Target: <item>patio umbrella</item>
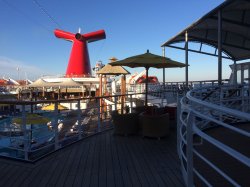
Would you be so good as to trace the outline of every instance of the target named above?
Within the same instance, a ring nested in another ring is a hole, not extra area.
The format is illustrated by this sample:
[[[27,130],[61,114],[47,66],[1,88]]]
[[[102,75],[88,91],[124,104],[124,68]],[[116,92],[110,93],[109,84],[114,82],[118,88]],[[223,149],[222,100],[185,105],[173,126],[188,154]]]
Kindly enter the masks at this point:
[[[126,59],[110,63],[110,65],[115,66],[127,66],[132,68],[137,67],[145,67],[146,71],[146,89],[145,100],[145,104],[147,107],[147,103],[148,85],[148,70],[150,67],[159,68],[168,68],[183,67],[187,66],[185,64],[175,61],[174,61],[169,58],[168,58],[150,53],[149,54],[149,50],[146,50],[148,51],[144,54],[142,54],[126,58]]]
[[[52,121],[49,118],[41,116],[42,115],[34,114],[30,114],[30,113],[26,115],[26,124],[27,124],[31,125],[31,133],[30,138],[32,142],[32,137],[33,139],[32,134],[33,124],[44,124],[50,122],[48,121]],[[13,123],[22,124],[22,118],[18,117],[14,118],[12,120]]]
[[[26,124],[42,124],[47,123],[52,120],[50,120],[50,119],[37,114],[27,114],[26,117]],[[14,118],[12,120],[13,123],[22,124],[22,118],[18,117]]]
[[[55,109],[55,104],[51,104],[43,107],[42,108],[41,110],[52,111]],[[68,108],[60,104],[58,104],[58,110],[67,110]]]

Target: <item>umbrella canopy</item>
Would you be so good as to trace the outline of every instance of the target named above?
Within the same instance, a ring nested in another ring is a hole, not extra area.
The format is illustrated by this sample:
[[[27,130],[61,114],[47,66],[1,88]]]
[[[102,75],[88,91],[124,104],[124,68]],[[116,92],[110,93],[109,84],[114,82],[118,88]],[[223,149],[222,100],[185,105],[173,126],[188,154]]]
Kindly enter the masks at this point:
[[[117,61],[110,63],[109,64],[113,66],[127,66],[132,68],[139,67],[143,67],[148,68],[152,67],[157,68],[170,68],[183,67],[187,66],[185,64],[178,62],[162,56],[157,55],[150,53],[147,49],[147,52],[143,54],[130,57],[127,58],[123,60]]]
[[[51,111],[53,111],[55,108],[55,104],[52,104],[42,107],[42,110]],[[58,110],[67,110],[68,108],[60,104],[58,104]]]
[[[185,67],[186,65],[182,63],[175,61],[174,61],[169,58],[168,58],[150,53],[149,54],[149,50],[148,49],[146,53],[130,57],[127,58],[123,60],[117,61],[110,63],[110,65],[115,66],[127,66],[132,68],[137,67],[145,67],[146,69],[146,90],[145,101],[145,105],[147,105],[147,101],[148,83],[148,70],[150,67],[159,68],[168,68]]]
[[[37,114],[27,114],[26,117],[26,124],[44,124],[50,122],[48,121],[52,121],[50,119]],[[12,121],[13,123],[22,124],[22,118],[18,117],[17,118],[13,118]]]

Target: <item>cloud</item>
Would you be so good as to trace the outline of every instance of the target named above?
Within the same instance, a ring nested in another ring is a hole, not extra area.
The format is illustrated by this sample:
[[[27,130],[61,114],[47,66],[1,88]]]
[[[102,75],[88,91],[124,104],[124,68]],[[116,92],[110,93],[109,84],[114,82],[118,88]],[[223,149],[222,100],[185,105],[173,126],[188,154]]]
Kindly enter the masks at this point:
[[[16,60],[11,59],[6,57],[0,56],[0,78],[4,77],[8,78],[9,77],[16,79],[27,79],[25,78],[32,79],[36,79],[44,74],[46,71],[34,66],[26,64],[26,63]]]

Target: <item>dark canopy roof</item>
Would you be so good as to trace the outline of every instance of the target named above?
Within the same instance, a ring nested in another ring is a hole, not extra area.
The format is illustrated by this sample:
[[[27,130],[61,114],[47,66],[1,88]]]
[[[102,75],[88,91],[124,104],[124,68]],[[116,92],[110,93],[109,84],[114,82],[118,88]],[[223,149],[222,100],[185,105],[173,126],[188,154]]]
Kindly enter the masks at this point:
[[[222,49],[224,53],[230,58],[234,60],[242,60],[250,58],[250,0],[228,0],[223,3],[197,21],[169,40],[162,45],[163,46],[175,47],[172,45],[181,42],[185,42],[185,32],[188,31],[188,40],[193,42],[197,42],[202,44],[206,44],[217,48],[218,34],[217,28],[218,26],[218,11],[221,10],[222,16]],[[196,52],[203,52],[200,50],[190,50]],[[176,48],[184,49],[184,47],[178,47]],[[214,53],[210,55],[215,55]]]

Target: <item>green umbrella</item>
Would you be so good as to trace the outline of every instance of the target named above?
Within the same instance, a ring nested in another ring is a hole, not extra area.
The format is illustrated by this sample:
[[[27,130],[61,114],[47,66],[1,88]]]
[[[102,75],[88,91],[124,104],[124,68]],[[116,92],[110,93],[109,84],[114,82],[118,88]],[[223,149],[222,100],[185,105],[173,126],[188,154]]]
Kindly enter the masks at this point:
[[[130,57],[127,58],[123,60],[117,61],[110,63],[110,65],[115,66],[127,66],[132,68],[137,67],[145,67],[146,69],[146,89],[145,100],[145,104],[147,107],[147,102],[148,84],[148,70],[150,67],[159,68],[168,68],[185,67],[186,65],[182,63],[172,60],[169,58],[168,58],[150,53],[149,54],[149,50],[148,49],[146,53]]]

